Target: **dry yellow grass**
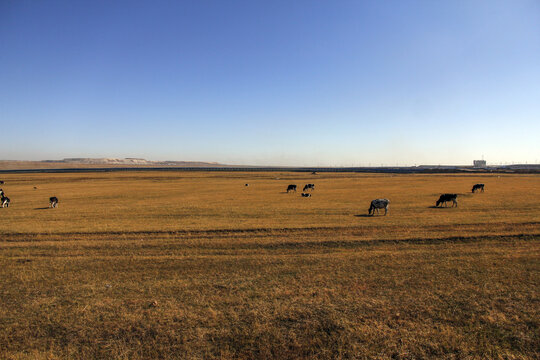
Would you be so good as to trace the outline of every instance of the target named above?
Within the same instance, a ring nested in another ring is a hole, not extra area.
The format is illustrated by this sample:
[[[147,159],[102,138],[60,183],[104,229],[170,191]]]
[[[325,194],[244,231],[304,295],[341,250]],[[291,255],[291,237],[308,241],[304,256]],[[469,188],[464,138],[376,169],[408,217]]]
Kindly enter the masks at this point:
[[[2,187],[12,201],[10,208],[0,210],[0,357],[13,359],[54,358],[114,358],[119,359],[164,358],[537,358],[540,354],[539,343],[540,177],[533,175],[411,175],[189,172],[50,174],[8,174]],[[381,197],[391,199],[389,216],[366,216],[370,200]],[[459,192],[459,208],[432,208],[441,192]],[[312,199],[284,193],[289,184],[316,183]],[[486,193],[470,194],[471,186],[478,182],[486,183]],[[47,209],[49,196],[60,198],[59,209]]]

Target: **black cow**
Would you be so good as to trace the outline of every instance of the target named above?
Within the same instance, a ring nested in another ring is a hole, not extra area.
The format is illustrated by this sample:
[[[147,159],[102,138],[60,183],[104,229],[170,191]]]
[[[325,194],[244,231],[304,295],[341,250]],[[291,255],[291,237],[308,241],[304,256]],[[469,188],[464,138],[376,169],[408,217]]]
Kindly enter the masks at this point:
[[[473,185],[472,189],[472,193],[475,193],[476,190],[481,190],[481,192],[484,192],[484,184],[477,184]]]
[[[293,191],[296,192],[297,190],[297,185],[291,184],[289,185],[288,185],[287,189],[287,193],[289,193],[289,191]]]
[[[302,193],[301,196],[304,197],[311,197],[311,194],[307,193]]]
[[[58,198],[54,196],[52,197],[50,197],[49,202],[49,207],[54,208],[58,206]]]
[[[385,209],[385,217],[387,214],[388,208],[390,201],[387,199],[376,199],[371,202],[368,212],[369,215],[374,215],[376,210],[379,215],[379,209]]]
[[[452,201],[452,207],[456,206],[457,207],[458,206],[457,199],[457,194],[442,194],[436,203],[436,206],[440,206],[438,205],[444,203],[445,207],[447,206],[447,202],[450,201]]]
[[[303,191],[309,190],[308,189],[313,191],[314,190],[314,186],[316,185],[313,184],[306,184],[303,189]]]
[[[0,184],[4,184],[4,181],[0,181]]]
[[[2,194],[0,199],[0,203],[2,208],[7,207],[9,207],[10,201],[10,199],[4,195]]]

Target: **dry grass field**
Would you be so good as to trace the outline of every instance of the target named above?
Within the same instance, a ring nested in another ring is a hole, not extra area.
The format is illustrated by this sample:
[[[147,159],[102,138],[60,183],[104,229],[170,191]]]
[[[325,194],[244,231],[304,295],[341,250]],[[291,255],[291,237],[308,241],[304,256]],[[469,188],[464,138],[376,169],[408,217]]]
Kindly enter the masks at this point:
[[[0,359],[209,359],[299,359],[432,359],[531,359],[540,358],[540,175],[414,175],[205,172],[115,172],[68,174],[5,174],[2,187],[11,200],[10,208],[0,208]],[[391,201],[388,216],[366,216],[370,200],[384,196]],[[439,193],[459,193],[459,208],[434,208]],[[311,199],[284,192],[288,184],[302,185],[316,183]],[[473,183],[486,183],[486,193],[470,194]],[[48,197],[55,195],[60,201],[58,209],[48,209]]]

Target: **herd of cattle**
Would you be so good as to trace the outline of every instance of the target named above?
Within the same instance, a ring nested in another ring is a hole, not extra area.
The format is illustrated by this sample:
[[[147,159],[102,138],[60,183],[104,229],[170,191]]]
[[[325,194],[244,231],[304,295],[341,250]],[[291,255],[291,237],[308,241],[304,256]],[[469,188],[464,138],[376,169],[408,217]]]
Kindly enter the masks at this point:
[[[368,215],[374,215],[376,210],[378,215],[381,208],[385,210],[384,214],[386,217],[390,200],[386,199],[376,199],[371,201],[370,206],[368,210]],[[448,202],[452,202],[452,207],[458,207],[457,198],[458,194],[454,194],[444,193],[446,194],[441,194],[439,198],[436,202],[436,207],[443,204],[446,208]],[[303,189],[303,191],[301,194],[302,197],[311,197],[311,193],[306,193],[305,191],[309,190],[313,191],[315,188],[315,184],[306,184]],[[472,188],[472,193],[479,191],[484,192],[484,184],[475,184]],[[289,184],[286,191],[288,193],[292,191],[297,192],[297,184]]]
[[[368,215],[374,215],[376,210],[378,215],[380,209],[384,209],[385,211],[384,215],[387,215],[390,200],[386,199],[376,199],[371,201],[368,211]],[[436,202],[436,207],[444,205],[446,208],[448,202],[452,202],[452,207],[458,207],[457,198],[458,194],[445,193],[440,195],[439,199]],[[0,190],[0,205],[2,208],[9,207],[10,200],[1,188]],[[304,186],[301,195],[303,197],[311,197],[311,193],[307,193],[308,189],[312,193],[315,189],[315,184],[310,183]],[[59,202],[57,196],[49,197],[49,208],[56,208]],[[472,188],[472,193],[479,191],[484,192],[484,184],[475,184]],[[287,193],[297,191],[297,184],[289,184],[286,190]],[[250,186],[246,182],[245,187]],[[5,183],[0,180],[1,185]]]
[[[313,184],[306,184],[303,189],[301,195],[303,197],[311,197],[311,194],[306,192],[308,190],[312,191],[315,189],[315,185]],[[293,184],[290,185],[288,185],[286,192],[288,193],[291,191],[297,192],[297,185]]]
[[[0,205],[2,208],[7,207],[9,207],[10,201],[9,196],[8,198],[3,190],[4,189],[0,189]],[[58,207],[58,198],[55,196],[49,198],[49,207],[54,208]],[[0,183],[4,184],[3,180]],[[34,189],[36,189],[35,186]]]

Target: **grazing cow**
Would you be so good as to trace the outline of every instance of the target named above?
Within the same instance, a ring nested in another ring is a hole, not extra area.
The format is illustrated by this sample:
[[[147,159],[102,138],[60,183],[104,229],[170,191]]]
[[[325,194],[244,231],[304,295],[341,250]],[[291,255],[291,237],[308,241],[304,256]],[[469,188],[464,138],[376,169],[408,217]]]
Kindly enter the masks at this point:
[[[58,206],[58,198],[54,196],[52,197],[50,197],[49,202],[49,207],[54,208]]]
[[[314,190],[314,186],[316,185],[313,184],[306,184],[303,189],[303,191],[309,190],[313,191]]]
[[[0,189],[0,196],[3,196],[4,194],[3,189]]]
[[[0,199],[1,206],[2,208],[7,207],[9,207],[10,201],[10,199],[4,195],[2,195]]]
[[[288,185],[287,189],[287,193],[289,193],[289,191],[293,191],[296,192],[297,190],[297,185],[291,184],[292,185]]]
[[[473,185],[472,189],[472,193],[475,193],[476,190],[481,190],[481,192],[484,192],[484,184],[477,184]]]
[[[389,203],[390,201],[387,199],[376,199],[371,202],[368,212],[369,215],[375,215],[375,209],[379,215],[379,209],[385,209],[385,217],[387,214]]]
[[[311,194],[307,193],[302,193],[301,196],[304,197],[311,197]]]
[[[4,184],[4,181],[0,181],[0,184]]]
[[[447,202],[450,201],[452,201],[452,207],[456,206],[457,207],[458,206],[457,199],[457,194],[442,194],[436,203],[436,206],[440,206],[438,205],[444,203],[445,207],[447,206]]]

